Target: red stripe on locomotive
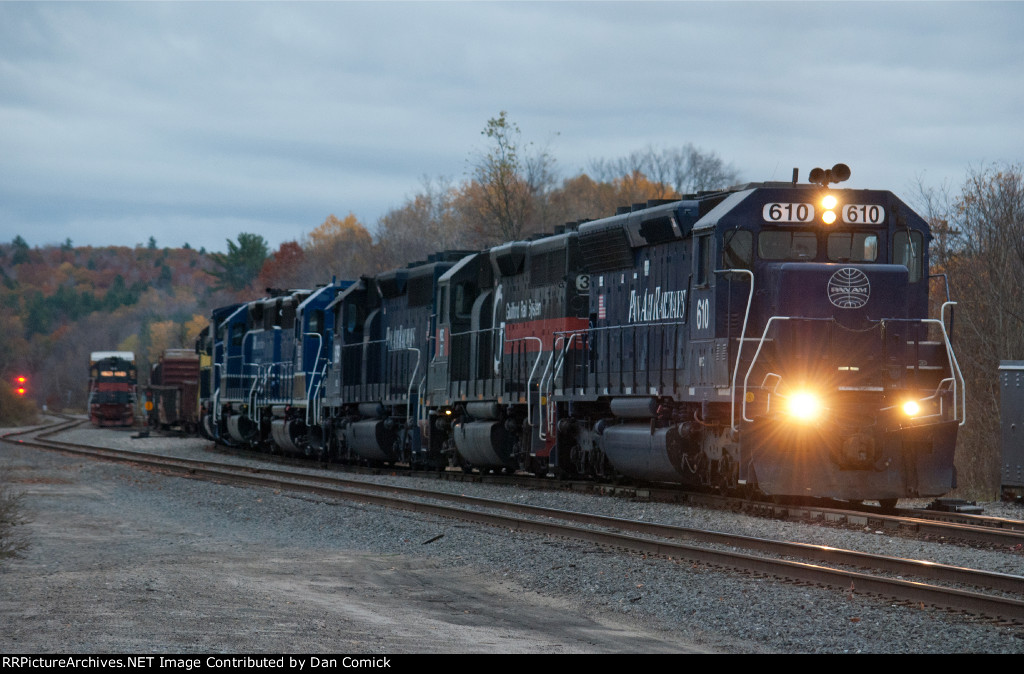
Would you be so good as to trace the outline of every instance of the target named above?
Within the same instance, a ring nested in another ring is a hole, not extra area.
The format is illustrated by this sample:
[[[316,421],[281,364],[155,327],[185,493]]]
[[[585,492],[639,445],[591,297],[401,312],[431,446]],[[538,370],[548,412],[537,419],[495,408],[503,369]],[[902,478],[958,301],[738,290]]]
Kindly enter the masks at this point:
[[[505,323],[505,336],[504,353],[523,352],[549,351],[553,350],[554,333],[577,331],[584,331],[590,326],[586,318],[561,317],[514,323]],[[523,339],[529,337],[541,339],[542,345],[533,339]]]

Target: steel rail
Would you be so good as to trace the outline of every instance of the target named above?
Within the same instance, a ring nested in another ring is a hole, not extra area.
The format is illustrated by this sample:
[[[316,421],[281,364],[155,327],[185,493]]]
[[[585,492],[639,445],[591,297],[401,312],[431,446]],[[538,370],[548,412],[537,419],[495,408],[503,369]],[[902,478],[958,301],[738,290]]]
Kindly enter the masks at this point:
[[[820,505],[794,504],[777,504],[739,499],[717,495],[671,491],[655,487],[635,487],[586,483],[585,490],[620,496],[632,496],[670,502],[679,502],[681,493],[688,502],[715,507],[737,507],[760,514],[769,514],[774,517],[804,521],[822,521],[840,525],[867,526],[914,533],[927,536],[951,538],[1012,548],[1024,544],[1024,521],[1012,520],[960,513],[903,511],[899,514],[889,514],[872,511],[846,510]],[[527,484],[551,488],[552,480],[529,477],[471,475],[444,473],[444,478],[449,479],[508,484],[517,478]],[[63,421],[55,427],[38,427],[7,435],[23,435],[39,431],[39,437],[46,437],[60,432],[76,424],[83,424],[85,420],[71,420],[66,426]]]

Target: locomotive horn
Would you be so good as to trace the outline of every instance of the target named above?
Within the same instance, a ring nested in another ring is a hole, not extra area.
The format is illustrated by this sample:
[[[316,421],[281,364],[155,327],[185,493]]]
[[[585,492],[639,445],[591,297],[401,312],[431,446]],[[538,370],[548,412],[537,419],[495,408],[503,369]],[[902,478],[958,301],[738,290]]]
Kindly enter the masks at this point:
[[[848,180],[851,175],[851,170],[846,164],[840,163],[836,163],[831,170],[833,182],[842,182]]]
[[[838,163],[830,169],[813,168],[809,175],[809,182],[826,187],[831,183],[835,183],[842,182],[850,178],[851,172],[850,168],[846,164]]]

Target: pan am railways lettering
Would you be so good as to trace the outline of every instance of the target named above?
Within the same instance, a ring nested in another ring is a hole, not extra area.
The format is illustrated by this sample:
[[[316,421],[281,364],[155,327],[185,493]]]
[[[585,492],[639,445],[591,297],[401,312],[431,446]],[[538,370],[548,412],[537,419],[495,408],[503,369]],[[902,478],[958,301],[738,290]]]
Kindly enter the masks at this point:
[[[415,339],[415,328],[411,327],[407,328],[400,326],[394,330],[389,327],[386,332],[386,342],[390,350],[398,350],[416,348]]]
[[[628,317],[628,323],[641,322],[647,322],[670,319],[682,320],[685,314],[686,298],[687,290],[679,290],[662,292],[661,286],[657,286],[652,293],[645,289],[642,296],[638,295],[636,290],[630,290],[630,303]]]

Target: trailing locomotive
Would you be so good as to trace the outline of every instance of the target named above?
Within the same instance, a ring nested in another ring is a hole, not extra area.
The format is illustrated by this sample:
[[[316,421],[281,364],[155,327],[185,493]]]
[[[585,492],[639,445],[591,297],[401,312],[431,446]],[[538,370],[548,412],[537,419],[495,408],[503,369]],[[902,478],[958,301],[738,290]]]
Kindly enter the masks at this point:
[[[450,251],[433,255],[428,260],[359,280],[342,293],[332,305],[335,326],[333,360],[327,370],[325,391],[321,402],[323,424],[311,439],[314,447],[342,459],[378,462],[401,462],[424,468],[442,467],[446,460],[425,441],[430,431],[422,425],[426,408],[423,402],[427,384],[427,368],[432,354],[433,336],[438,318],[437,293],[440,279],[466,252]]]
[[[211,366],[202,369],[209,382],[203,386],[209,395],[202,400],[203,433],[231,444],[270,444],[286,452],[306,452],[309,448],[309,429],[319,425],[321,392],[332,346],[333,314],[327,310],[337,293],[349,284],[333,282],[314,290],[273,290],[268,298],[215,310],[209,330],[201,335],[197,349],[203,362],[209,360]]]
[[[87,403],[90,421],[97,426],[133,426],[137,400],[137,374],[134,353],[118,351],[110,352],[91,352]]]
[[[942,495],[954,486],[953,451],[967,396],[946,328],[954,303],[936,300],[938,318],[929,318],[928,226],[889,191],[835,189],[850,171],[841,164],[828,171],[814,170],[811,183],[757,183],[628,208],[609,218],[571,225],[553,235],[473,252],[446,252],[407,267],[311,291],[298,291],[216,311],[203,350],[211,361],[204,428],[214,438],[346,460],[607,477],[620,475],[651,482],[682,483],[784,496],[816,496],[890,503],[901,497]],[[319,355],[300,361],[313,347]]]

